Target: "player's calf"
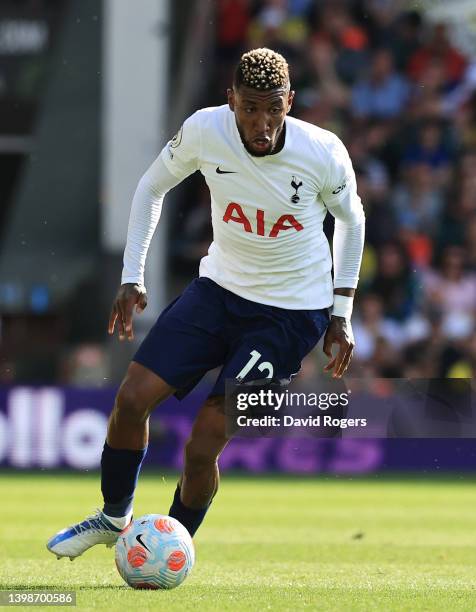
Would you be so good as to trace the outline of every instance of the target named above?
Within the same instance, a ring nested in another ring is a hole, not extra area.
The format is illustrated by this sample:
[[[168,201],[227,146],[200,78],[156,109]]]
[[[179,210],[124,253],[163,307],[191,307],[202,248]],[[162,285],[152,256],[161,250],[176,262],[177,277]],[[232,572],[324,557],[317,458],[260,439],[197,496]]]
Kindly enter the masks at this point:
[[[184,467],[180,482],[177,488],[169,514],[181,522],[193,536],[203,520],[219,485],[219,471],[217,461],[220,454],[228,442],[225,432],[225,418],[223,412],[223,397],[215,397],[208,399],[200,411],[194,424],[191,436],[184,449]]]
[[[222,439],[218,442],[217,440],[208,438],[197,439],[191,438],[187,443],[184,450],[184,466],[181,480],[182,498],[183,502],[189,507],[194,508],[202,508],[206,506],[210,503],[218,488],[219,480],[218,458],[222,448],[226,445],[226,440]],[[206,448],[208,441],[210,446]]]
[[[101,459],[101,488],[104,500],[104,513],[111,518],[127,518],[132,511],[133,498],[141,465],[147,451],[148,437],[148,416],[156,405],[168,397],[174,390],[161,378],[140,364],[132,362],[116,397],[114,408],[110,417],[107,436]]]

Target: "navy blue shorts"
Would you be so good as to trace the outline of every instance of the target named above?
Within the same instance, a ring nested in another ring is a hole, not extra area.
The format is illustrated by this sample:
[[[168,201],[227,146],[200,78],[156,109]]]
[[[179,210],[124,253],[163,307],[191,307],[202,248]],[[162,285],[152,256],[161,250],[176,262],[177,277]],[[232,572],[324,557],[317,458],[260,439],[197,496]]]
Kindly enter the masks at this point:
[[[181,399],[194,387],[207,372],[219,366],[223,366],[210,395],[225,395],[225,379],[236,379],[245,382],[267,378],[289,379],[299,371],[303,357],[315,346],[327,328],[329,321],[329,309],[307,310],[289,310],[249,301],[223,288],[210,279],[203,277],[193,280],[186,290],[164,310],[142,343],[133,359],[157,374],[169,384],[177,389],[176,396]]]

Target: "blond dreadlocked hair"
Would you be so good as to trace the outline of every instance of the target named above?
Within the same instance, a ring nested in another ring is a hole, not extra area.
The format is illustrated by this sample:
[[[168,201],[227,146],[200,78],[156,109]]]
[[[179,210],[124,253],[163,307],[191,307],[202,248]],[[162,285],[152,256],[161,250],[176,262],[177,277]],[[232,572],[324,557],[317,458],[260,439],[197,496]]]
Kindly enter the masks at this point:
[[[289,72],[288,65],[284,57],[278,53],[268,48],[258,48],[249,51],[243,54],[235,71],[234,82],[235,87],[243,85],[260,90],[268,90],[282,87],[289,88]]]

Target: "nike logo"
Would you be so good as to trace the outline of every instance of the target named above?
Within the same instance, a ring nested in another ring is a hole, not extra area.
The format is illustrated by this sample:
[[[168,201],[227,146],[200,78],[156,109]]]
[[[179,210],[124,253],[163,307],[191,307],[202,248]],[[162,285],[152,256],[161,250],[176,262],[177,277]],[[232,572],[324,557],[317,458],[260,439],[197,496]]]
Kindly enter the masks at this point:
[[[219,166],[216,169],[216,173],[219,174],[225,174],[236,173],[238,172],[232,171],[227,171],[221,170]]]
[[[141,538],[142,534],[138,534],[136,537],[136,539],[147,551],[151,552],[149,548],[144,544]]]

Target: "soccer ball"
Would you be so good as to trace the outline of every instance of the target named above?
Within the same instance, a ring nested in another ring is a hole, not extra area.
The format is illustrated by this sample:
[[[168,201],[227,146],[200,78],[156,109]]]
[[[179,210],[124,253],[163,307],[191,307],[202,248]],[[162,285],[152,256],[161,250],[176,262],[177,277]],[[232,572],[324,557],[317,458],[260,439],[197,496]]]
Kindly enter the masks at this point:
[[[128,585],[137,589],[171,589],[180,585],[184,580],[193,567],[195,558],[194,546],[191,537],[185,527],[177,520],[169,516],[157,514],[149,514],[138,518],[122,531],[115,546],[115,558],[118,571],[121,576]]]

